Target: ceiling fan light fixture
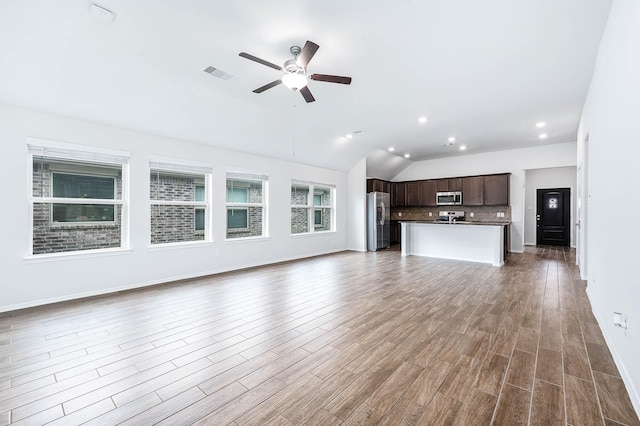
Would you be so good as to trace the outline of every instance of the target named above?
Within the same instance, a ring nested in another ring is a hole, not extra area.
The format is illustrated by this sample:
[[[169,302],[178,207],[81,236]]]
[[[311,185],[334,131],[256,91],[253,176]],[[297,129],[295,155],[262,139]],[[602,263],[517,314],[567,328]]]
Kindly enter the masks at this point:
[[[303,74],[295,73],[287,73],[281,79],[283,84],[288,88],[293,91],[297,91],[301,89],[306,86],[307,86],[308,82],[307,76]]]

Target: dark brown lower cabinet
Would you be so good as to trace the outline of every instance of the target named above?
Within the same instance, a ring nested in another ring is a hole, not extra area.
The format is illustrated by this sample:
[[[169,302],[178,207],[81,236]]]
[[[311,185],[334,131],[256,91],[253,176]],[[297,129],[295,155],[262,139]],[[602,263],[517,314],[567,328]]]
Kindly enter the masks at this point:
[[[393,219],[390,223],[390,243],[392,244],[396,244],[400,243],[400,225],[398,221]]]
[[[508,252],[509,252],[510,242],[510,224],[508,224],[504,226],[504,242],[503,257],[503,261],[507,262],[506,261]]]

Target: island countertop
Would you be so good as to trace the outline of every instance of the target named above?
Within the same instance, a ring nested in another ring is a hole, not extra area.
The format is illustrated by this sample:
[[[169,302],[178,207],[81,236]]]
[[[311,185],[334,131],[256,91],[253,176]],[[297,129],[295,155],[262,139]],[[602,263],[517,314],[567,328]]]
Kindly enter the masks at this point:
[[[402,220],[398,223],[421,224],[449,225],[474,225],[497,226],[503,226],[510,225],[512,222],[492,222],[470,221],[462,221],[450,222],[434,220],[430,221],[418,220]]]

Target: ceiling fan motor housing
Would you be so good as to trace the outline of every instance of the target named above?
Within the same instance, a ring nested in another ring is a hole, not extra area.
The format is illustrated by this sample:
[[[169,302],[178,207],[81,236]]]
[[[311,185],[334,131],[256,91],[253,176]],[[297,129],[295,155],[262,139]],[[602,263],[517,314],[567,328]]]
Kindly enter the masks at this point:
[[[297,60],[295,59],[290,59],[285,62],[283,67],[284,69],[287,73],[306,74],[306,70],[302,67],[297,64]]]

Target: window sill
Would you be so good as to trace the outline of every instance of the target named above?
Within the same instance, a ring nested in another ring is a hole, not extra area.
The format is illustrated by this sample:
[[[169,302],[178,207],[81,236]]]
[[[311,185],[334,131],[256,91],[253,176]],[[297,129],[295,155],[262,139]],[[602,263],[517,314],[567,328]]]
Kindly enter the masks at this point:
[[[147,247],[149,251],[161,251],[179,249],[191,248],[212,246],[214,245],[213,241],[190,241],[188,242],[164,243],[149,245]]]
[[[235,243],[250,242],[263,241],[270,240],[270,236],[250,236],[252,237],[247,237],[229,238],[225,239],[225,243]]]
[[[308,232],[304,233],[290,234],[290,237],[295,238],[311,237],[332,234],[336,234],[336,231],[317,231],[313,232]]]
[[[112,249],[101,249],[81,251],[66,252],[30,255],[26,256],[23,260],[27,263],[31,263],[50,262],[64,260],[72,260],[86,258],[105,256],[114,256],[126,254],[131,254],[134,250],[127,248],[114,248]]]

